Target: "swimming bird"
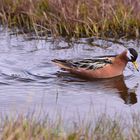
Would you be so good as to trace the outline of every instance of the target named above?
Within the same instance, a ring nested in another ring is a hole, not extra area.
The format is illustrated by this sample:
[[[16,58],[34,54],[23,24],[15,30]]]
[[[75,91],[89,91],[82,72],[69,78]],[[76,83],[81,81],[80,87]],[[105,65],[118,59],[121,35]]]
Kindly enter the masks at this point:
[[[86,78],[92,79],[99,78],[110,78],[118,76],[123,74],[123,72],[128,62],[132,62],[134,66],[134,67],[138,72],[138,66],[136,62],[136,60],[138,56],[138,54],[135,49],[131,48],[128,48],[121,53],[117,55],[110,55],[95,57],[93,59],[89,59],[71,60],[66,60],[56,59],[52,60],[54,63],[64,70],[81,77]]]

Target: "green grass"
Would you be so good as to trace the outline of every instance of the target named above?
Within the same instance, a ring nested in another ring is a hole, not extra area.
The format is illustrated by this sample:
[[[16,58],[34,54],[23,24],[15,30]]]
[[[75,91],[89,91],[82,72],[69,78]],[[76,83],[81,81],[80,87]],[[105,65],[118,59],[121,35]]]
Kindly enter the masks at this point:
[[[25,33],[34,32],[38,35],[50,35],[54,36],[77,37],[87,37],[91,36],[110,37],[117,37],[115,38],[124,37],[139,37],[140,23],[140,11],[139,13],[140,5],[140,1],[138,0],[132,1],[134,0],[66,0],[68,1],[62,0],[0,0],[0,18],[1,24],[9,26],[13,29],[17,28],[21,30]]]
[[[132,120],[127,119],[125,120],[120,117],[116,117],[114,120],[105,114],[102,114],[98,119],[90,121],[86,120],[79,121],[76,125],[71,123],[65,122],[65,124],[72,126],[69,130],[65,128],[64,122],[61,118],[54,120],[56,121],[51,121],[47,118],[42,120],[38,119],[36,119],[33,117],[26,117],[21,115],[16,118],[11,118],[5,117],[1,119],[0,128],[0,139],[5,140],[136,140],[140,139],[140,134],[139,136],[140,129],[139,125],[140,123],[139,114],[133,114],[132,116]],[[95,118],[95,116],[92,117]]]

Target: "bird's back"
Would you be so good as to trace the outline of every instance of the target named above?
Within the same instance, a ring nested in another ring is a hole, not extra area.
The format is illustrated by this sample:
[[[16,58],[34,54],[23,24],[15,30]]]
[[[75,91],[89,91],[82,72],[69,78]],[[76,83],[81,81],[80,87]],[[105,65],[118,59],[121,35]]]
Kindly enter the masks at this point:
[[[112,64],[114,62],[112,61],[115,56],[116,58],[116,55],[108,55],[110,56],[105,56],[95,57],[91,59],[87,59],[71,60],[63,60],[57,59],[51,60],[62,68],[73,69],[75,69],[82,68],[88,70],[94,70],[102,68],[108,64]]]

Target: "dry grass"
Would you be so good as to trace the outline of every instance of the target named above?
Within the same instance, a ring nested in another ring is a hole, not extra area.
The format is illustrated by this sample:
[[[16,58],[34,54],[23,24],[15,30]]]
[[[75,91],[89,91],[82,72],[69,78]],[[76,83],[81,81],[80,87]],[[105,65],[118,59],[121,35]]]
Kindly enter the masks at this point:
[[[93,123],[89,121],[82,120],[81,122],[76,125],[73,124],[73,126],[70,130],[66,130],[64,126],[61,124],[63,124],[63,120],[59,119],[55,121],[51,121],[47,118],[43,120],[40,121],[31,117],[26,117],[20,116],[15,119],[4,118],[1,122],[0,127],[1,125],[0,139],[5,140],[136,140],[140,139],[140,135],[139,134],[140,130],[139,123],[140,123],[139,114],[133,114],[131,123],[132,123],[130,128],[130,125],[128,129],[128,127],[121,118],[115,118],[114,120],[107,116],[107,115],[103,114],[103,115],[99,117],[95,123],[95,120],[92,120],[94,123]]]
[[[138,0],[80,0],[24,0],[0,0],[0,20],[3,25],[7,25],[10,27],[17,27],[26,33],[33,31],[38,35],[46,35],[50,34],[54,36],[59,36],[57,35],[72,37],[72,36],[77,37],[101,36],[104,37],[138,37],[140,28],[140,11],[139,13],[140,5],[140,1]]]

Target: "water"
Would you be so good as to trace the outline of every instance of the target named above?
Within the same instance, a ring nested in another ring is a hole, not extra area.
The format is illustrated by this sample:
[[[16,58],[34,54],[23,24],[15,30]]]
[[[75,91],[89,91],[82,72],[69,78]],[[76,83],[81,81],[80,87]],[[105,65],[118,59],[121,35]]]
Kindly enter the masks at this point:
[[[88,81],[80,79],[60,70],[57,66],[52,63],[51,60],[57,58],[66,59],[91,58],[96,55],[115,54],[122,52],[125,49],[122,44],[132,47],[137,45],[137,42],[132,40],[126,41],[120,40],[122,43],[114,43],[110,41],[100,40],[95,40],[93,45],[87,43],[87,39],[81,39],[77,42],[73,43],[67,43],[61,38],[53,41],[50,37],[48,40],[43,40],[31,39],[27,36],[21,35],[10,35],[11,31],[0,29],[0,112],[5,114],[20,113],[27,113],[38,112],[42,111],[48,114],[52,117],[54,116],[54,112],[61,112],[64,118],[74,119],[73,116],[78,113],[81,116],[88,114],[91,109],[94,109],[94,112],[99,114],[105,111],[110,115],[117,113],[125,114],[134,111],[139,111],[140,101],[140,85],[139,87],[140,79],[140,73],[135,71],[132,65],[128,64],[124,72],[124,76],[121,76],[116,78],[101,80],[92,81]],[[135,47],[139,53],[140,51],[139,47]],[[138,62],[140,62],[140,57],[138,57]]]

